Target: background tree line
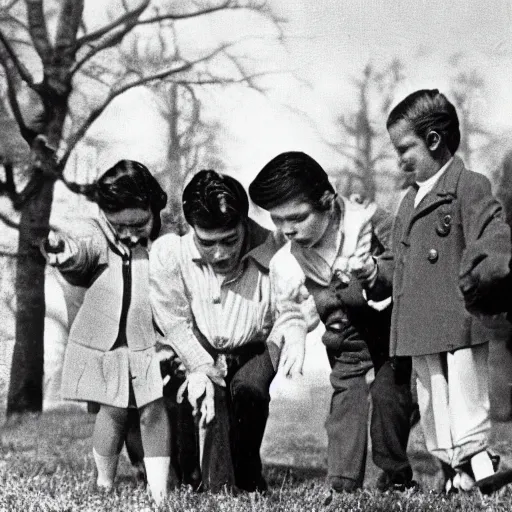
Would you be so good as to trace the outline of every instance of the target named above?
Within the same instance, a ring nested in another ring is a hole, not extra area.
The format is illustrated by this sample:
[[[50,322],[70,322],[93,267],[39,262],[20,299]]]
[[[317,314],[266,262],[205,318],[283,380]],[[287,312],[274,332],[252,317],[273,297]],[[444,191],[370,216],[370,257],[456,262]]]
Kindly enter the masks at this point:
[[[15,339],[7,406],[8,415],[42,409],[43,389],[45,298],[44,293],[45,263],[37,247],[49,230],[56,183],[60,182],[79,194],[79,183],[96,178],[94,171],[85,176],[80,170],[77,150],[95,122],[118,97],[135,87],[147,87],[153,92],[161,117],[166,120],[169,134],[165,168],[159,170],[158,178],[169,195],[169,205],[164,213],[166,229],[181,232],[186,229],[180,206],[181,191],[191,174],[200,168],[230,169],[221,148],[230,128],[208,115],[208,103],[214,102],[217,89],[246,87],[266,96],[265,76],[288,71],[258,57],[258,48],[286,46],[286,22],[260,0],[204,0],[172,2],[153,0],[114,0],[105,3],[104,20],[93,22],[85,16],[87,0],[9,0],[0,4],[0,165],[3,170],[0,194],[11,206],[0,215],[3,225],[16,231],[17,250],[3,250],[0,286],[4,306],[14,314],[14,326],[3,320],[0,330],[5,337],[14,328]],[[407,79],[407,66],[397,58],[384,62],[368,61],[357,76],[349,77],[355,98],[350,107],[335,112],[336,136],[325,142],[339,158],[340,163],[329,170],[341,194],[356,193],[389,206],[396,202],[399,190],[407,185],[397,170],[383,122],[399,90]],[[484,100],[489,93],[486,78],[466,63],[463,56],[457,53],[450,58],[452,72],[448,94],[458,108],[462,127],[461,156],[470,168],[485,164],[510,215],[512,168],[510,152],[506,156],[506,134],[499,136],[485,123]],[[191,47],[186,31],[193,20],[211,28],[230,26],[233,30],[223,38],[205,37],[201,44]],[[14,287],[9,288],[6,276],[15,273]],[[260,37],[249,29],[257,25]]]

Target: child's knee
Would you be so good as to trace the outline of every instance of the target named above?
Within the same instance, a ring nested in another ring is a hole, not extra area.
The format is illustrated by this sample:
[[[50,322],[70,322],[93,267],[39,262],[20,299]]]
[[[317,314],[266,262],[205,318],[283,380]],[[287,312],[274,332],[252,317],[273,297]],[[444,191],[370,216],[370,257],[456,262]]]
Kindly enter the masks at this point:
[[[140,422],[141,428],[150,428],[163,422],[167,422],[167,411],[163,399],[159,399],[146,405],[140,409]]]

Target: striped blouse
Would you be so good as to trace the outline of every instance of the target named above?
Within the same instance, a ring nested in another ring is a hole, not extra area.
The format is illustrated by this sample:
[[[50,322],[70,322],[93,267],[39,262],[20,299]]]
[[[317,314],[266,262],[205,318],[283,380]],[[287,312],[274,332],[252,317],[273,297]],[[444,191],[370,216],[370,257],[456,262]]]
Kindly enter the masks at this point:
[[[238,268],[230,275],[223,278],[215,273],[210,265],[203,260],[195,244],[193,230],[181,237],[173,234],[164,235],[153,243],[150,254],[150,293],[155,321],[165,337],[165,341],[172,346],[190,372],[203,365],[212,365],[214,361],[195,336],[193,328],[194,324],[207,341],[220,352],[228,352],[256,339],[265,339],[271,330],[276,315],[271,305],[271,291],[268,267],[270,260],[279,247],[270,232],[249,219],[247,248]],[[304,326],[303,315],[286,313],[284,318],[280,318],[279,324],[281,329],[297,325]]]

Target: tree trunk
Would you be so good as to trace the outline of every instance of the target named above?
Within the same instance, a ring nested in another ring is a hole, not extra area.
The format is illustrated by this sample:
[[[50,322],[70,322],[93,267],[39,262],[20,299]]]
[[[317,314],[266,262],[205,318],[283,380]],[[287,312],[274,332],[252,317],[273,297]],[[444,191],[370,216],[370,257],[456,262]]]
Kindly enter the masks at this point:
[[[39,250],[39,243],[48,233],[55,181],[51,178],[42,178],[35,169],[33,179],[43,180],[22,208],[20,221],[16,283],[17,312],[16,317],[16,338],[12,361],[7,407],[7,415],[25,412],[42,412],[43,396],[44,351],[45,287],[45,261]]]

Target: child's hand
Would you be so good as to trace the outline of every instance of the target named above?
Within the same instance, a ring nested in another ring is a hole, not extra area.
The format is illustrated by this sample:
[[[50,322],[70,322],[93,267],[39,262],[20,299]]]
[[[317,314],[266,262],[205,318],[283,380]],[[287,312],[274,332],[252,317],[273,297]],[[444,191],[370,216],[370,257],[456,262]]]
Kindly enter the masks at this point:
[[[71,239],[58,232],[51,230],[48,235],[47,239],[43,240],[40,246],[41,251],[48,264],[55,266],[63,265],[65,263],[76,255],[78,251],[78,245]]]
[[[305,327],[297,324],[288,327],[284,335],[285,339],[282,345],[282,350],[280,355],[278,371],[287,377],[291,378],[303,374],[303,368],[305,356],[305,345],[304,341],[306,336]]]
[[[199,427],[203,428],[207,425],[214,419],[215,415],[214,396],[215,392],[213,384],[209,377],[204,373],[200,371],[196,371],[189,374],[185,382],[178,391],[177,398],[178,403],[182,402],[185,391],[186,389],[188,400],[192,407],[193,416],[199,415]]]
[[[166,386],[172,378],[184,379],[186,370],[184,365],[174,350],[168,345],[161,343],[157,343],[156,350],[157,357],[160,363],[160,367],[163,380],[163,385]]]

